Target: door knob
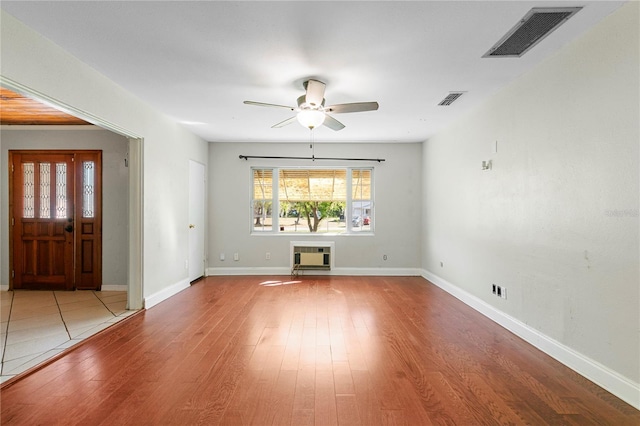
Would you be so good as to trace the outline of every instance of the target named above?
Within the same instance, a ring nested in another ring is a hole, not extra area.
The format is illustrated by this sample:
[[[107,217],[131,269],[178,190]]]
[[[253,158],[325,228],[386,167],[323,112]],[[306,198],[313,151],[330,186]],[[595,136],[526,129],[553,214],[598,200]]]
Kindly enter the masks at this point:
[[[190,229],[195,228],[195,225],[194,224],[190,224],[189,227]]]

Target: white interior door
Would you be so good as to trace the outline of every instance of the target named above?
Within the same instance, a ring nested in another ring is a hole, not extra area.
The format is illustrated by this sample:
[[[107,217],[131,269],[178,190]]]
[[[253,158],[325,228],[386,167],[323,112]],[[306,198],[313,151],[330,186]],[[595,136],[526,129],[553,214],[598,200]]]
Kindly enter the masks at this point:
[[[205,267],[205,184],[205,165],[191,160],[189,162],[189,248],[188,269],[190,282],[196,280],[204,275]]]

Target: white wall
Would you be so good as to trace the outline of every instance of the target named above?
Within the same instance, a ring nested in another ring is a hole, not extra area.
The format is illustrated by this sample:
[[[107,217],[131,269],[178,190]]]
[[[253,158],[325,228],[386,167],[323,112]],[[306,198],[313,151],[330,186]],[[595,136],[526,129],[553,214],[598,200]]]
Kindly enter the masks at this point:
[[[631,2],[497,95],[487,104],[424,144],[423,211],[424,217],[422,266],[425,270],[600,365],[629,382],[635,404],[640,381],[639,252],[639,65],[638,2]],[[491,295],[492,282],[507,288],[507,300]],[[481,171],[481,161],[493,159],[493,170]],[[499,152],[491,153],[496,140]]]
[[[421,144],[328,144],[316,143],[315,157],[384,158],[385,162],[364,162],[289,160],[240,160],[238,155],[275,156],[309,156],[313,153],[304,139],[307,134],[301,129],[302,140],[299,144],[227,143],[211,143],[209,151],[210,177],[209,202],[209,273],[287,273],[290,266],[290,241],[335,241],[335,268],[341,273],[381,273],[419,274],[420,248]],[[375,235],[336,235],[330,236],[317,234],[277,235],[250,235],[251,221],[250,199],[251,195],[251,166],[269,166],[344,167],[353,166],[374,166],[375,196]],[[226,253],[225,261],[220,261],[219,253]],[[233,255],[238,252],[240,261],[233,261]],[[265,259],[266,251],[272,254],[270,260]],[[388,260],[382,260],[385,253]]]
[[[124,163],[128,148],[128,140],[121,136],[96,127],[80,126],[4,126],[0,129],[1,147],[0,170],[7,171],[8,150],[25,149],[91,149],[103,151],[103,231],[102,266],[103,286],[126,286],[128,265],[128,170]],[[8,238],[3,238],[2,249],[0,285],[8,289],[9,279]],[[1,196],[1,207],[2,217],[7,217],[8,209],[8,179],[2,179]],[[2,235],[8,235],[8,220],[3,220],[0,224],[2,228]]]
[[[153,297],[154,303],[176,291],[188,284],[188,273],[185,262],[188,251],[188,194],[189,158],[207,164],[207,144],[171,119],[159,113],[99,73],[2,11],[1,16],[1,74],[3,78],[26,87],[32,92],[39,93],[95,117],[128,135],[144,138],[143,151],[144,182],[143,277],[143,296],[148,300]]]

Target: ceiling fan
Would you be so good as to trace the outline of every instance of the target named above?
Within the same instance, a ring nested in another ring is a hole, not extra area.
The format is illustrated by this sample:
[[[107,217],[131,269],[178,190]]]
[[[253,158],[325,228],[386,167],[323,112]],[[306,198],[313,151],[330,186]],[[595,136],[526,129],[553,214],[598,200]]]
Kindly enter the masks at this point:
[[[285,108],[297,112],[296,116],[287,119],[272,126],[272,128],[279,128],[292,123],[297,120],[301,124],[311,130],[323,124],[333,130],[337,131],[342,129],[346,126],[327,113],[341,113],[360,112],[377,110],[379,106],[377,102],[363,102],[338,104],[325,107],[325,103],[324,94],[326,85],[322,82],[314,79],[310,79],[304,82],[305,94],[297,98],[297,107],[293,107],[281,105],[250,101],[244,101],[245,104],[250,105],[269,107]]]

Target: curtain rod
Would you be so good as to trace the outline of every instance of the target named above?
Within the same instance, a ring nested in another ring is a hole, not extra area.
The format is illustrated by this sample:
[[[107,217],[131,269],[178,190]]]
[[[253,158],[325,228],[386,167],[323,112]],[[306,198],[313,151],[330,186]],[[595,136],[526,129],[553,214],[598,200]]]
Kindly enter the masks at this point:
[[[313,156],[309,157],[302,157],[280,156],[255,156],[239,155],[239,158],[244,160],[253,159],[286,159],[309,160],[313,161],[318,160],[330,160],[353,161],[365,161],[384,162],[386,159],[377,159],[355,158],[343,158],[321,157],[317,157]]]

